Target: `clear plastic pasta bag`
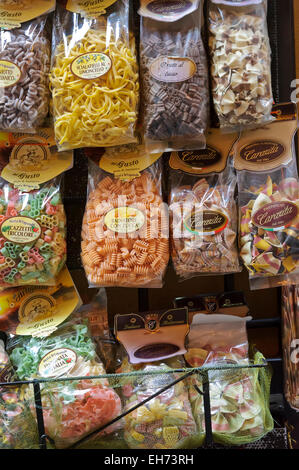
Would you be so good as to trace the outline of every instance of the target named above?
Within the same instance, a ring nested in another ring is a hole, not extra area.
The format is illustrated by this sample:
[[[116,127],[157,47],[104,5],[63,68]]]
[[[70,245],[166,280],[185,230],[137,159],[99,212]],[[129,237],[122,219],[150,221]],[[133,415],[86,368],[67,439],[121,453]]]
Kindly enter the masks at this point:
[[[8,348],[11,360],[19,379],[52,378],[52,381],[41,384],[41,393],[45,431],[49,438],[56,448],[64,448],[69,447],[121,414],[121,402],[119,396],[110,386],[107,378],[88,379],[88,376],[100,376],[105,374],[105,370],[96,353],[95,345],[90,334],[87,319],[82,314],[73,316],[71,320],[61,324],[51,336],[42,338],[23,336],[16,336],[9,341]],[[119,429],[121,424],[117,423],[106,428],[96,438],[100,440],[113,433]],[[54,379],[63,378],[79,377],[75,380],[59,381]]]
[[[143,7],[139,11],[141,18],[140,51],[140,65],[142,82],[143,104],[142,112],[144,137],[147,148],[152,150],[165,151],[203,148],[205,144],[205,132],[207,128],[209,119],[209,96],[208,75],[206,55],[201,36],[201,14],[202,6],[200,1],[188,2],[183,15],[174,2],[166,6],[161,4],[159,14],[155,13],[153,2],[141,1]]]
[[[31,414],[28,401],[25,398],[25,391],[27,386],[0,386],[0,449],[38,448],[38,439],[36,423]],[[16,380],[14,372],[8,355],[5,350],[4,341],[0,338],[0,382],[12,382]]]
[[[298,357],[299,331],[299,290],[297,286],[289,286],[282,289],[282,311],[283,333],[282,342],[283,340],[284,378],[285,378],[284,382],[285,396],[291,407],[292,407],[299,411],[299,380]]]
[[[41,1],[36,8],[33,1],[25,0],[21,2],[1,3],[0,10],[1,17],[0,44],[0,129],[5,130],[35,133],[38,127],[42,126],[44,120],[48,114],[50,93],[49,92],[49,80],[51,45],[50,47],[51,27],[51,17],[41,14],[54,10],[56,1]]]
[[[130,29],[130,9],[128,0],[118,0],[110,3],[104,12],[102,5],[95,6],[92,12],[88,10],[88,5],[79,7],[76,2],[58,2],[53,33],[52,65],[50,79],[52,93],[55,136],[60,150],[88,147],[106,147],[136,142],[134,134],[138,111],[139,97],[139,80],[134,38]]]
[[[182,280],[201,275],[226,274],[240,271],[237,243],[237,231],[238,225],[236,204],[235,200],[236,178],[230,153],[234,142],[237,138],[235,134],[222,135],[218,129],[212,129],[206,134],[207,144],[207,149],[195,151],[173,153],[169,160],[170,172],[169,180],[170,184],[169,206],[170,210],[170,233],[172,261],[176,272]]]
[[[299,275],[298,257],[299,249],[299,216],[298,212],[299,194],[299,187],[296,158],[294,143],[294,136],[298,127],[296,105],[292,103],[283,105],[277,105],[277,120],[261,129],[243,132],[235,148],[235,166],[237,170],[239,207],[239,237],[240,255],[249,273],[250,285],[251,289],[260,289],[282,285],[299,283]]]
[[[211,62],[212,90],[215,111],[219,119],[221,128],[230,131],[242,128],[257,127],[273,120],[271,113],[273,102],[271,79],[271,51],[269,41],[267,25],[267,0],[209,0],[208,26],[209,30],[209,46]]]
[[[134,449],[182,449],[195,448],[203,444],[204,437],[197,427],[193,416],[189,399],[188,384],[188,379],[184,379],[165,390],[155,397],[126,415],[125,419],[124,438],[129,448]],[[117,373],[136,373],[134,375],[121,378],[122,388],[122,395],[124,402],[124,410],[127,411],[150,397],[159,390],[163,389],[184,375],[183,373],[172,371],[184,367],[184,363],[180,357],[168,360],[132,366],[125,358]]]
[[[141,147],[121,147],[109,150],[101,157],[100,163],[101,169],[94,161],[89,161],[89,176],[88,199],[83,220],[82,231],[81,257],[90,287],[162,287],[162,279],[169,260],[168,219],[168,210],[162,199],[162,163],[161,154],[149,154]]]

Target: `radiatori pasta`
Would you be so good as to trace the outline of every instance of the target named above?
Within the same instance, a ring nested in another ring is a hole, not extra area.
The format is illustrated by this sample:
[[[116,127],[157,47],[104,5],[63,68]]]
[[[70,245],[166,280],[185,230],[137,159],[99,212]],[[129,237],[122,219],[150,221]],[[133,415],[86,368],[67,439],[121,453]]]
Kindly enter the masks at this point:
[[[168,263],[169,257],[168,224],[168,213],[163,203],[161,192],[161,162],[158,160],[132,180],[123,180],[99,169],[94,163],[90,161],[89,195],[83,220],[82,235],[82,261],[90,286],[158,287],[162,287],[162,277]]]
[[[105,147],[136,142],[134,135],[135,126],[137,119],[139,96],[138,70],[135,49],[135,43],[128,27],[128,1],[115,3],[109,10],[111,12],[97,19],[83,18],[78,14],[65,11],[64,7],[58,7],[56,14],[56,29],[54,28],[54,41],[53,60],[50,78],[55,134],[58,145],[63,150],[84,147]],[[57,43],[60,32],[71,28],[73,32],[68,35],[64,34]]]

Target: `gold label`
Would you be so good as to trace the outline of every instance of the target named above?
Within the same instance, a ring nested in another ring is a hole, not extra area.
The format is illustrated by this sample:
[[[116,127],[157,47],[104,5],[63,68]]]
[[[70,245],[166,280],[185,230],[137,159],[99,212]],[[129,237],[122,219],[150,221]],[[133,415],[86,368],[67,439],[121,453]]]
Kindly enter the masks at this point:
[[[4,6],[0,6],[0,27],[7,30],[21,27],[22,23],[29,21],[42,15],[50,12],[54,10],[56,5],[56,0],[23,0],[21,3],[13,2]]]
[[[0,231],[3,237],[7,240],[14,243],[21,244],[27,244],[36,241],[40,237],[41,233],[41,227],[37,221],[28,217],[17,216],[15,217],[11,217],[5,220],[1,225]]]
[[[19,67],[15,64],[13,62],[4,60],[0,60],[0,88],[5,88],[10,87],[17,84],[21,77],[21,71]]]
[[[145,222],[145,217],[143,213],[139,210],[133,207],[121,207],[110,210],[106,215],[104,221],[105,224],[111,231],[119,233],[131,233],[137,231],[141,229]]]
[[[154,79],[164,82],[182,82],[188,80],[193,77],[196,72],[197,68],[195,63],[192,59],[177,57],[159,57],[152,62],[150,66],[150,73]]]
[[[135,152],[130,152],[121,154],[121,156],[107,153],[103,155],[101,159],[99,164],[100,168],[109,173],[113,174],[115,178],[118,178],[122,180],[131,180],[136,178],[140,176],[141,172],[145,169],[149,167],[154,163],[161,157],[162,153],[152,154],[148,155],[143,147],[141,147]]]
[[[76,352],[68,348],[59,348],[50,352],[43,357],[39,365],[38,371],[40,375],[45,378],[54,378],[66,375],[73,369],[75,365],[77,360],[77,356]]]
[[[68,0],[66,5],[66,9],[74,13],[80,14],[83,17],[95,18],[105,13],[107,8],[116,2],[116,0]]]
[[[83,54],[74,59],[71,65],[71,70],[74,75],[78,78],[86,80],[94,80],[104,76],[108,73],[112,66],[112,63],[110,57],[103,53],[96,52],[90,53]]]

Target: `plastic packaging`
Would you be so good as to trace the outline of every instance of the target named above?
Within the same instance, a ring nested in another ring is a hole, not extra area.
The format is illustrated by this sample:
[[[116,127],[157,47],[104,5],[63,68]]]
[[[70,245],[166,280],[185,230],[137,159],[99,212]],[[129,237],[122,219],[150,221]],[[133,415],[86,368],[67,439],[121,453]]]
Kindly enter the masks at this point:
[[[143,92],[143,108],[142,112],[145,141],[147,148],[161,151],[203,148],[205,144],[204,134],[208,125],[209,113],[209,98],[208,75],[206,56],[201,36],[201,2],[196,1],[196,10],[190,13],[190,1],[184,11],[184,15],[180,14],[182,10],[175,8],[174,2],[169,6],[161,3],[158,14],[156,14],[151,2],[139,11],[141,15],[140,54],[140,63]],[[174,6],[173,17],[169,14]],[[142,5],[149,2],[141,2]]]
[[[83,12],[75,2],[69,2],[65,8],[63,1],[58,2],[53,33],[52,67],[50,77],[52,94],[55,135],[60,150],[88,147],[106,147],[136,142],[134,135],[139,103],[139,81],[134,39],[130,29],[129,0],[118,0],[108,7],[105,14],[101,5],[95,6],[93,12],[84,12],[88,7],[83,6]],[[68,5],[70,3],[74,5],[72,9]]]
[[[128,153],[122,148],[113,150],[102,158],[108,165],[105,171],[99,168],[94,162],[90,161],[89,166],[89,176],[88,199],[83,220],[81,252],[82,260],[90,287],[161,287],[163,275],[166,269],[169,258],[168,223],[168,212],[162,200],[162,162],[159,154],[150,155],[145,153],[141,148]],[[132,173],[127,172],[132,162]],[[119,164],[121,169],[122,175],[118,174]]]
[[[271,51],[269,41],[267,25],[267,0],[239,1],[209,0],[209,12],[208,16],[209,34],[209,45],[211,61],[212,91],[214,106],[222,129],[229,131],[244,128],[260,126],[272,120],[271,112],[273,103],[271,83]]]
[[[13,22],[17,22],[13,27],[8,20],[8,24],[2,24],[7,16],[1,15],[0,23],[2,27],[0,33],[1,42],[0,49],[0,129],[4,130],[28,132],[34,133],[41,126],[48,113],[50,95],[49,91],[50,49],[50,35],[51,19],[46,15],[37,17],[33,14],[26,16],[26,8],[18,2],[13,5],[2,5],[1,11],[8,9]],[[52,5],[55,9],[55,1],[44,2],[43,10],[47,11]],[[33,8],[33,1],[28,7],[30,12]],[[29,16],[34,17],[28,21],[24,21]]]
[[[226,274],[240,271],[237,246],[237,211],[235,199],[236,179],[232,159],[229,155],[234,141],[238,138],[235,134],[221,135],[219,130],[213,129],[207,135],[207,148],[201,151],[187,152],[179,152],[171,156],[169,164],[170,168],[170,195],[169,199],[170,211],[171,254],[175,270],[181,280],[204,274]]]

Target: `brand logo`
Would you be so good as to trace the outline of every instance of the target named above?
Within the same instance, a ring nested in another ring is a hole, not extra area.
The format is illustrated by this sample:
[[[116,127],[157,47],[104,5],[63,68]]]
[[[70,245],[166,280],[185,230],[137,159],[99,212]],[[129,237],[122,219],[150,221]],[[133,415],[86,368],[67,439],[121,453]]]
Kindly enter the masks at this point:
[[[247,162],[258,163],[263,163],[270,162],[278,158],[282,155],[285,150],[284,146],[280,143],[269,141],[259,141],[261,142],[256,142],[246,146],[241,149],[240,154],[241,158]]]
[[[296,205],[290,202],[283,201],[281,202],[276,202],[268,204],[264,206],[255,213],[252,218],[254,224],[259,227],[267,230],[280,230],[287,227],[291,225],[293,220],[297,217],[298,209]]]
[[[131,233],[137,231],[141,229],[145,222],[145,217],[143,213],[139,210],[133,207],[120,207],[110,210],[106,215],[104,221],[105,225],[111,230],[115,232],[122,233]]]
[[[209,297],[205,299],[205,305],[206,311],[213,313],[217,311],[218,311],[218,302],[216,297]]]
[[[45,319],[52,315],[56,304],[55,300],[49,295],[45,294],[35,294],[27,297],[21,304],[19,310],[19,321],[24,323],[28,323],[37,322]]]
[[[191,167],[200,168],[211,166],[215,164],[221,160],[221,153],[215,149],[211,147],[207,146],[207,148],[199,151],[182,151],[178,152],[178,156],[182,162]]]
[[[191,59],[178,57],[159,57],[153,61],[150,66],[150,72],[154,79],[164,82],[182,82],[192,78],[196,71],[197,70],[195,62]]]
[[[38,371],[41,376],[47,378],[55,377],[59,377],[65,375],[73,369],[75,365],[77,360],[77,356],[76,352],[68,348],[59,348],[51,351],[42,358],[39,365]]]
[[[184,223],[185,228],[189,231],[196,234],[215,234],[220,232],[225,229],[228,223],[228,219],[223,213],[215,211],[209,210],[205,210],[203,211],[193,211],[185,218]]]
[[[82,54],[75,58],[71,65],[71,70],[74,75],[78,78],[86,80],[93,80],[102,77],[108,73],[112,66],[112,62],[109,56],[103,53],[93,52],[95,53],[88,53]]]
[[[24,138],[16,145],[14,147],[11,154],[10,161],[11,164],[16,167],[20,167],[22,169],[26,168],[34,169],[38,169],[43,163],[49,159],[50,155],[49,145],[40,139],[40,141],[35,138]],[[30,178],[29,174],[27,178]]]
[[[156,14],[162,14],[166,16],[168,15],[172,15],[177,13],[181,13],[188,10],[192,5],[192,2],[188,0],[171,0],[167,1],[159,0],[153,0],[155,1],[151,2],[147,5],[147,9],[152,12]]]
[[[40,237],[41,233],[41,227],[37,221],[28,217],[17,216],[15,217],[11,217],[5,220],[2,224],[0,230],[3,237],[7,240],[15,243],[22,244],[27,244],[36,240]]]

